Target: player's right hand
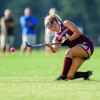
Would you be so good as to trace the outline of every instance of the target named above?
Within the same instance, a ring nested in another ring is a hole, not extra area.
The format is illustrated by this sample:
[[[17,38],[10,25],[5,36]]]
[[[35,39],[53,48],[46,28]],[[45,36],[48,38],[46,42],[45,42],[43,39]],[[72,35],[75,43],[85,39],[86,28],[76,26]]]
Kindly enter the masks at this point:
[[[52,43],[48,43],[47,47],[52,47]]]

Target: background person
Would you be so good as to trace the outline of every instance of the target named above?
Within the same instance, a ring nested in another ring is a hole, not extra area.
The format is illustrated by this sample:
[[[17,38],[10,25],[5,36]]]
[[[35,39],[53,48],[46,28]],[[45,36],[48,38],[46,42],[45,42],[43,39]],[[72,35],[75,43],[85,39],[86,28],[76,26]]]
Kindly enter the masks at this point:
[[[24,13],[24,14],[22,17],[21,15],[20,22],[22,29],[22,44],[20,48],[21,53],[23,54],[25,51],[26,49],[28,52],[28,54],[30,54],[32,49],[25,46],[27,45],[25,43],[26,41],[31,44],[35,44],[37,39],[36,40],[37,36],[36,38],[37,31],[36,33],[36,28],[38,24],[37,19],[33,16],[32,15],[31,9],[29,8],[25,8]]]
[[[47,28],[45,28],[45,43],[47,44],[51,42],[52,42],[53,39],[55,35],[56,34]],[[57,15],[57,10],[55,8],[51,8],[49,11],[49,15],[55,14],[55,15],[59,17],[57,18],[60,18],[61,19],[58,14]],[[47,54],[51,52],[50,51],[48,47],[45,47],[46,54],[49,55]]]
[[[62,43],[62,46],[68,46],[69,48],[69,50],[67,50],[65,56],[63,66],[62,72],[61,75],[55,80],[68,80],[66,79],[70,80],[80,78],[84,78],[84,80],[88,80],[91,75],[92,75],[92,71],[91,70],[84,72],[79,72],[78,69],[83,64],[85,60],[88,60],[91,56],[93,54],[94,48],[93,44],[90,39],[83,35],[82,34],[74,23],[70,22],[71,21],[66,20],[63,22],[58,18],[56,18],[58,17],[54,15],[50,15],[45,18],[45,26],[52,31],[55,32],[55,36],[53,40],[53,43],[60,42]],[[48,46],[53,53],[56,53],[58,49],[58,45],[53,45],[49,44]],[[59,20],[60,22],[60,25],[59,22],[58,24]]]
[[[4,16],[2,17],[0,22],[2,23],[0,23],[1,27],[1,49],[2,53],[6,50],[7,55],[9,55],[10,51],[10,47],[13,46],[14,40],[14,33],[15,23],[14,18],[13,18],[10,10],[8,9],[7,8],[4,12]]]

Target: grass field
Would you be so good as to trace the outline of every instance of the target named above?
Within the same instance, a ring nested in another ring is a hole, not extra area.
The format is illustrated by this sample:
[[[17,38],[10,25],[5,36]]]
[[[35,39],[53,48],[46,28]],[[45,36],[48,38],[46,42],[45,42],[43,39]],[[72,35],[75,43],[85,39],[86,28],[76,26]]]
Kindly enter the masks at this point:
[[[0,100],[100,100],[100,48],[95,48],[95,51],[93,55],[90,60],[85,62],[79,70],[85,71],[91,69],[95,72],[94,73],[89,81],[84,81],[83,79],[79,79],[71,81],[53,81],[55,78],[59,76],[62,68],[63,59],[65,55],[65,49],[61,50],[60,50],[58,54],[51,54],[48,56],[46,56],[44,50],[37,50],[33,51],[31,56],[25,56],[27,55],[21,56],[20,55],[19,51],[17,51],[13,53],[12,52],[10,56],[1,56],[0,59]]]

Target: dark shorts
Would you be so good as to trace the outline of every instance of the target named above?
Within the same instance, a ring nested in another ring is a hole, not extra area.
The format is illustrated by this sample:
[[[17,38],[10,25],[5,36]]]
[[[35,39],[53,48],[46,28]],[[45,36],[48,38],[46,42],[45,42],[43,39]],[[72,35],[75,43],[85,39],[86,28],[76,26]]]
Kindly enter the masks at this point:
[[[83,42],[78,44],[80,46],[88,53],[89,57],[84,58],[85,60],[90,58],[90,57],[93,53],[94,52],[94,48],[93,43],[89,40],[87,40]]]

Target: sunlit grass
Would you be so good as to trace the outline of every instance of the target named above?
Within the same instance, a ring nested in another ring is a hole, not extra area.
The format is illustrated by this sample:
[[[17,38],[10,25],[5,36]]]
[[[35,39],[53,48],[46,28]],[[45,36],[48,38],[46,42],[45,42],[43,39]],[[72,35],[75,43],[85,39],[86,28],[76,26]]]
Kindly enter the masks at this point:
[[[94,72],[93,77],[92,75],[91,80],[87,81],[85,81],[82,79],[75,80],[71,81],[65,81],[57,82],[59,81],[54,81],[55,78],[58,77],[61,71],[63,60],[63,59],[65,55],[65,49],[59,51],[59,53],[55,54],[51,54],[48,56],[46,56],[44,50],[40,50],[36,51],[36,50],[33,51],[31,56],[23,55],[25,56],[20,56],[19,50],[13,53],[12,52],[10,56],[1,56],[0,59],[0,100],[99,100],[100,98],[100,74],[99,76],[100,68],[100,52],[100,48],[96,48],[94,53],[90,60],[85,62],[79,70],[84,71],[89,70],[87,69],[92,69]]]

